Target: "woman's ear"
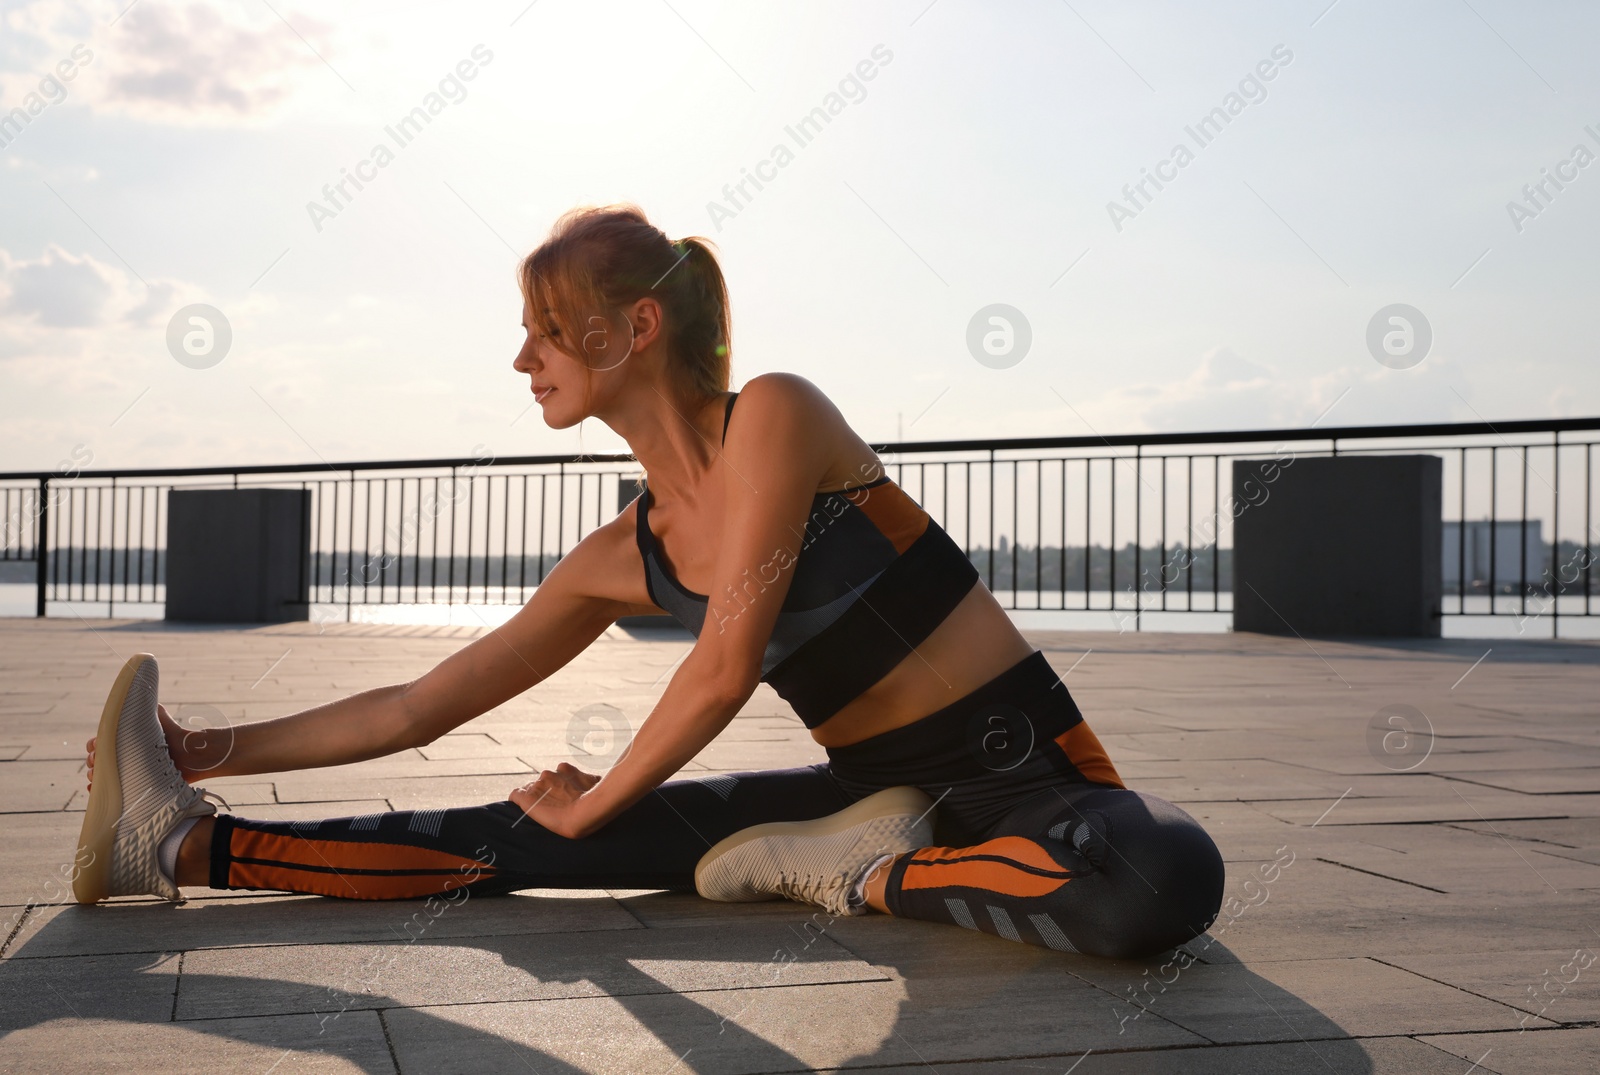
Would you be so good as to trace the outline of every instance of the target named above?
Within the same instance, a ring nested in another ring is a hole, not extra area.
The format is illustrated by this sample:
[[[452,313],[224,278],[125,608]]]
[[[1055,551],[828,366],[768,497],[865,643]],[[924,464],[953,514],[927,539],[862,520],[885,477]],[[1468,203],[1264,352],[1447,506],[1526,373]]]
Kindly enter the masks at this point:
[[[633,349],[635,353],[644,350],[662,338],[664,329],[662,307],[657,299],[646,297],[635,301],[628,313],[629,322],[633,330]]]

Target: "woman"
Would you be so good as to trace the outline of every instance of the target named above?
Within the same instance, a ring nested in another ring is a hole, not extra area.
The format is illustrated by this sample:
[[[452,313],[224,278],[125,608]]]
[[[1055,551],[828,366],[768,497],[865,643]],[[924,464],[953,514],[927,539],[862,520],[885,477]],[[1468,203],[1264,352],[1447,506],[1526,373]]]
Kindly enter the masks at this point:
[[[91,795],[80,848],[79,900],[147,893],[178,899],[178,886],[261,888],[376,900],[559,887],[694,888],[712,900],[797,898],[839,915],[875,911],[953,924],[1060,950],[1125,957],[1161,952],[1206,930],[1219,909],[1224,873],[1215,845],[1191,817],[1165,801],[1127,789],[1056,675],[1015,629],[956,543],[886,476],[875,454],[813,385],[795,376],[768,374],[729,394],[730,324],[725,282],[710,248],[696,237],[672,243],[631,206],[569,212],[519,268],[526,341],[512,365],[527,377],[547,425],[563,430],[594,416],[623,436],[649,477],[639,498],[564,558],[514,618],[418,679],[238,729],[230,745],[186,737],[157,704],[155,659],[140,654],[123,669],[89,748]],[[574,657],[622,615],[667,610],[698,638],[624,756],[601,777],[563,763],[494,805],[281,824],[219,814],[188,778],[265,773],[349,763],[423,745],[530,688]],[[727,726],[761,680],[774,686],[828,751],[827,765],[666,782]]]

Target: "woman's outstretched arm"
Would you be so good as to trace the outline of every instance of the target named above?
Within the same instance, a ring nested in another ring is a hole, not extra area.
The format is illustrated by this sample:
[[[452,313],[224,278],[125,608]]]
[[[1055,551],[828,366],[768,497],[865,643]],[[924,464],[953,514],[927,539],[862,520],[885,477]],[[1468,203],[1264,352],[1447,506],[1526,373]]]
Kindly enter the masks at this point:
[[[513,619],[453,654],[415,681],[376,688],[287,716],[201,732],[184,729],[167,717],[163,721],[173,758],[188,779],[280,772],[357,762],[421,746],[534,686],[578,655],[619,616],[637,608],[629,568],[638,576],[637,590],[645,589],[630,528],[617,521],[592,533],[557,565]],[[94,740],[89,745],[92,773]]]

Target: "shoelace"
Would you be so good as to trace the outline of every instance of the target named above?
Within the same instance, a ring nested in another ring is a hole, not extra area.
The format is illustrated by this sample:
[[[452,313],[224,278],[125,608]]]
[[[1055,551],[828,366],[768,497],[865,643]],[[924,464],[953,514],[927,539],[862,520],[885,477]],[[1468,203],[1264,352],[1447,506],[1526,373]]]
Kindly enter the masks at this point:
[[[801,873],[780,872],[776,887],[779,894],[785,897],[811,903],[825,903],[822,892],[830,879],[825,875],[815,875],[809,872]]]

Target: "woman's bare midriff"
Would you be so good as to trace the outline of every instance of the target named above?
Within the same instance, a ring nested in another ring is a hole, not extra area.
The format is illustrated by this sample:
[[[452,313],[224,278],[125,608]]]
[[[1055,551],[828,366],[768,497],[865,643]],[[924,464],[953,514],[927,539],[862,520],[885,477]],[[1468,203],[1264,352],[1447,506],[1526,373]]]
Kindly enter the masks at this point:
[[[813,737],[823,747],[842,747],[915,722],[964,697],[1034,652],[990,592],[979,582],[933,633],[879,682],[812,731]]]

